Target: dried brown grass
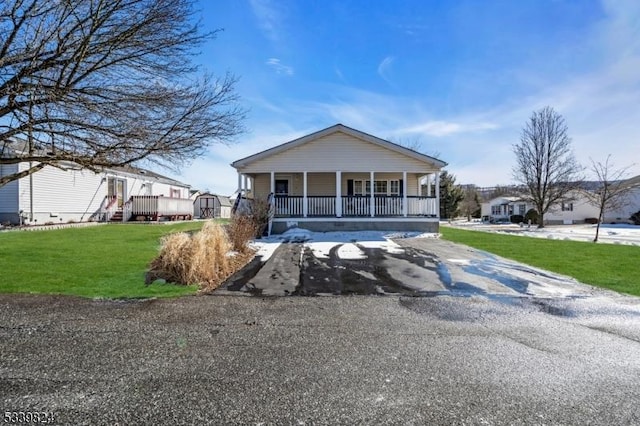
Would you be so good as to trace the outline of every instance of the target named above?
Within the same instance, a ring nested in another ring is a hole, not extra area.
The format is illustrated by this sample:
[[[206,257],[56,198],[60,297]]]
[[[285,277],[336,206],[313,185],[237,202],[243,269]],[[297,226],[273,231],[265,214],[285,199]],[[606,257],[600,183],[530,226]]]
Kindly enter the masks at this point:
[[[160,278],[173,283],[185,285],[198,284],[201,290],[209,290],[217,287],[232,274],[246,264],[253,253],[246,247],[244,251],[233,252],[234,247],[227,232],[218,224],[214,222],[206,222],[200,231],[192,235],[185,233],[179,233],[171,234],[163,238],[160,252],[157,258],[153,260],[150,266],[146,281],[148,283]]]
[[[247,215],[235,215],[227,226],[227,234],[234,251],[241,253],[246,253],[249,249],[248,243],[257,236],[258,231],[258,227],[252,217]]]

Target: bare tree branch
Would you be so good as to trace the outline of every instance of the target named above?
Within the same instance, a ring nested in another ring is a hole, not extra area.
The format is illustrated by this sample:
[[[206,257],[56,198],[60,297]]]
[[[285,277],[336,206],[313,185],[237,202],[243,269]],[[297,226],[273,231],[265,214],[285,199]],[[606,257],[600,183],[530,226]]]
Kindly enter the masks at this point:
[[[214,143],[231,143],[243,130],[241,123],[245,115],[234,89],[237,79],[229,73],[221,77],[199,76],[191,58],[202,43],[213,38],[216,32],[202,34],[194,21],[193,0],[11,0],[0,3],[0,164],[13,164],[30,161],[53,165],[67,160],[91,169],[128,165],[142,160],[174,168],[201,155]],[[33,139],[35,149],[27,150],[20,144]],[[3,178],[0,185],[10,180]],[[41,169],[33,167],[31,173]]]
[[[568,129],[562,116],[554,111],[552,107],[546,107],[533,113],[522,132],[520,143],[512,147],[516,156],[516,165],[513,170],[513,178],[527,188],[523,198],[533,204],[540,216],[539,228],[544,226],[544,215],[560,202],[567,199],[573,191],[580,188],[582,179],[581,173],[582,168],[576,161],[571,149],[571,140],[568,135]]]
[[[598,241],[600,225],[604,219],[604,215],[607,210],[616,210],[626,206],[629,202],[628,198],[634,187],[628,184],[627,179],[631,165],[618,169],[614,168],[614,164],[610,162],[611,155],[608,155],[604,163],[595,161],[591,158],[591,171],[597,179],[597,187],[591,190],[585,190],[584,195],[590,204],[598,208],[599,211],[594,242]]]

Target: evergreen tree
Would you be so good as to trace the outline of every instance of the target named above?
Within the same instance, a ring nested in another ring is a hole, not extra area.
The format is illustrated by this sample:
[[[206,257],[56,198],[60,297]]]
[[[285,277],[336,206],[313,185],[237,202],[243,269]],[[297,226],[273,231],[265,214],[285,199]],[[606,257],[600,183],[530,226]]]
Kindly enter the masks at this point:
[[[440,181],[439,185],[440,195],[440,218],[445,219],[449,219],[453,218],[457,215],[458,205],[464,198],[464,191],[459,186],[455,184],[455,176],[443,170],[440,175]]]

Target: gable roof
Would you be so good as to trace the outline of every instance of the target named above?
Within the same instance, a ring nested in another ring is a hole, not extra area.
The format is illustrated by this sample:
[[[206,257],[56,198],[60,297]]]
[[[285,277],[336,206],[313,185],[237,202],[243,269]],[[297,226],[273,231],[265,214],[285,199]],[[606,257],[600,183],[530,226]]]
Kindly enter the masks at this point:
[[[337,124],[332,126],[299,138],[268,149],[233,162],[231,166],[237,169],[248,165],[254,162],[319,139],[337,132],[341,132],[353,137],[388,149],[418,160],[431,163],[441,168],[447,166],[446,162],[410,149],[386,140],[346,126],[342,124]]]
[[[136,176],[143,176],[147,179],[171,185],[190,188],[190,185],[172,178],[160,174],[147,169],[142,168],[131,165],[125,166],[99,167],[97,173],[105,173],[124,174]],[[0,156],[25,154],[28,150],[28,142],[22,138],[14,137],[13,138],[2,142],[0,145]],[[34,147],[35,151],[40,155],[47,155],[47,146],[37,141]],[[79,170],[83,167],[67,160],[63,160],[56,162],[59,164],[64,164]]]
[[[213,194],[209,192],[205,192],[198,195],[197,198],[216,198],[220,204],[221,206],[228,207],[232,207],[232,202],[230,201],[230,197],[225,196],[217,194]]]

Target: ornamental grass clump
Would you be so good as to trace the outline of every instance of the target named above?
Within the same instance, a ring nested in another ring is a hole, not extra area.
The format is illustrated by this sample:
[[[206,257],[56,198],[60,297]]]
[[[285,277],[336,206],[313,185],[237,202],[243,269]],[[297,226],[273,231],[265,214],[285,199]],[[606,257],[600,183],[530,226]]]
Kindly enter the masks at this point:
[[[247,259],[232,251],[233,246],[225,230],[218,224],[214,222],[207,222],[199,232],[193,234],[183,233],[171,234],[163,238],[160,253],[152,262],[145,282],[150,283],[158,279],[162,279],[168,282],[185,285],[198,284],[201,290],[216,288],[234,272],[244,265]]]

